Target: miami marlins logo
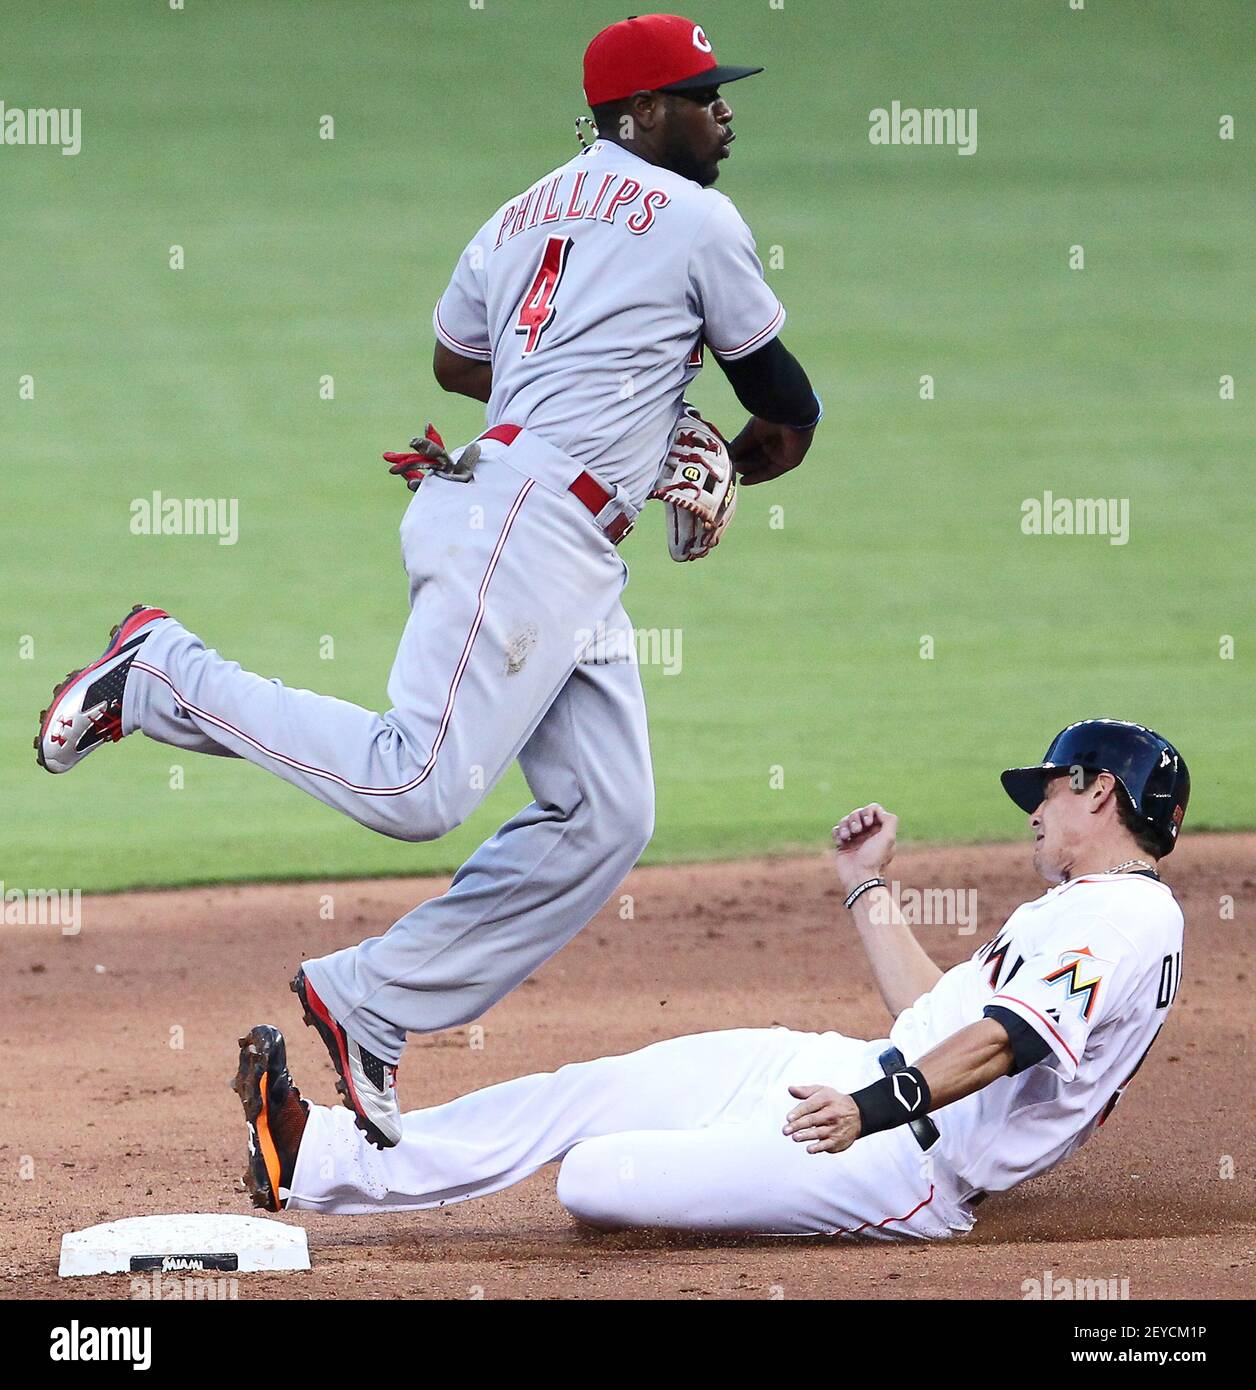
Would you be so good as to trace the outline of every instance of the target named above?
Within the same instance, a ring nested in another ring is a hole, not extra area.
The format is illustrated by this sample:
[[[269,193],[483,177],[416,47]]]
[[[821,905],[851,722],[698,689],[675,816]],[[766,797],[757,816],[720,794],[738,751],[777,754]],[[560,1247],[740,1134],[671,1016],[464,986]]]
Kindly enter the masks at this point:
[[[1043,977],[1045,983],[1052,985],[1064,983],[1067,999],[1079,999],[1082,1019],[1091,1020],[1103,974],[1101,969],[1096,973],[1096,967],[1102,964],[1088,947],[1064,952],[1061,957],[1063,964]]]
[[[997,990],[1001,985],[1006,986],[1024,963],[1024,957],[1020,955],[1000,982],[1000,974],[1006,962],[1012,941],[1010,937],[1000,933],[977,952],[977,957],[984,965],[989,967],[988,980],[991,990]]]

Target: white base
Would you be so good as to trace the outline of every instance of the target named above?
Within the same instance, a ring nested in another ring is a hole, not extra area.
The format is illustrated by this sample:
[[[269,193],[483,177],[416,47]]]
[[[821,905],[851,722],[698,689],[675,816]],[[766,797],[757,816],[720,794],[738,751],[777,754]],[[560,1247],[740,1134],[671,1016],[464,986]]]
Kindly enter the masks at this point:
[[[129,1218],[65,1234],[62,1240],[59,1273],[62,1277],[151,1270],[155,1268],[169,1273],[281,1270],[302,1270],[311,1268],[305,1229],[261,1218],[232,1215],[178,1214]],[[222,1261],[196,1258],[207,1256],[227,1257]]]

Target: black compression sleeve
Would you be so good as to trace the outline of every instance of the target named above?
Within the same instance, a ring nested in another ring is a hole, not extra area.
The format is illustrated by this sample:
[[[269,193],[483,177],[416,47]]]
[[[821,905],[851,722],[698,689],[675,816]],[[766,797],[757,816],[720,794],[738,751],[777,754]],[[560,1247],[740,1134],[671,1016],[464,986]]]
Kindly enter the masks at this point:
[[[777,337],[744,358],[731,361],[716,359],[742,405],[752,414],[770,422],[801,429],[813,427],[818,421],[821,411],[819,401],[803,368]]]
[[[1041,1061],[1053,1051],[1040,1034],[1019,1015],[1012,1011],[997,1005],[988,1005],[983,1011],[984,1016],[996,1020],[1007,1032],[1013,1053],[1013,1063],[1007,1075],[1016,1075]]]

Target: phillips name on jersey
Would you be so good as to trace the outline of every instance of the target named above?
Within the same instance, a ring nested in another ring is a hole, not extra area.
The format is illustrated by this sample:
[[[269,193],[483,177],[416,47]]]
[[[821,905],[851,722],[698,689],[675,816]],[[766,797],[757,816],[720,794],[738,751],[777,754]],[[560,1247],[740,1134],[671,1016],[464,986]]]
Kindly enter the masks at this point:
[[[765,281],[750,230],[728,197],[644,159],[612,142],[599,140],[502,206],[484,223],[463,254],[432,316],[437,337],[454,353],[493,364],[487,424],[513,423],[533,431],[611,486],[621,484],[640,507],[653,484],[681,409],[685,388],[700,369],[703,344],[725,361],[745,357],[778,335],[786,311]]]

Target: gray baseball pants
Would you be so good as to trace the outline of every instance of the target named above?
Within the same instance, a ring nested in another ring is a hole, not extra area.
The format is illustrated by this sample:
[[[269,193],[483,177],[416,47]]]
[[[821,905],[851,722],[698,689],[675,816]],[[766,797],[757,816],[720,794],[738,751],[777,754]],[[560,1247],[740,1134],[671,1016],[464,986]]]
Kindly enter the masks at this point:
[[[565,487],[579,468],[527,431],[509,446],[488,440],[469,484],[428,476],[406,510],[400,533],[411,608],[387,687],[392,708],[383,714],[252,674],[211,650],[174,619],[161,622],[134,660],[124,699],[123,728],[183,749],[246,758],[382,834],[410,841],[434,840],[462,822],[516,758],[535,798],[465,862],[447,892],[406,914],[383,934],[304,965],[311,984],[354,1040],[395,1065],[408,1032],[435,1031],[472,1020],[521,982],[580,930],[607,900],[650,839],[653,823],[653,789],[644,701],[628,619],[620,600],[628,569],[589,512]]]

